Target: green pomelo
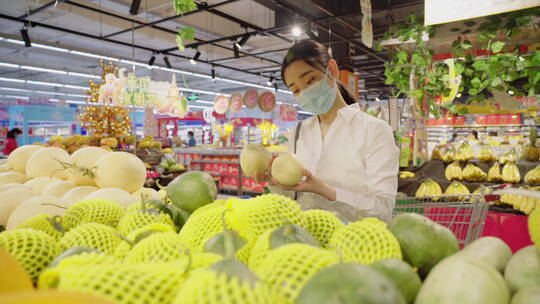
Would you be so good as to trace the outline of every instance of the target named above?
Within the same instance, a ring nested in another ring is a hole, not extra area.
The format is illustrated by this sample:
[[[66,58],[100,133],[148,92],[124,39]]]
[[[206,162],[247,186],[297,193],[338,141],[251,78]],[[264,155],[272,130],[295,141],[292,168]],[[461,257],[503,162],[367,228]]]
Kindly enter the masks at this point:
[[[483,237],[472,242],[466,246],[463,250],[458,253],[460,255],[465,255],[483,262],[493,267],[497,270],[502,273],[512,256],[512,252],[508,245],[502,240],[496,237]]]
[[[414,267],[418,268],[418,272],[421,277],[425,277],[433,267],[443,259],[459,251],[458,241],[454,234],[447,228],[435,222],[424,216],[413,213],[405,213],[394,217],[387,227],[399,241],[404,260]]]
[[[469,257],[460,255],[447,258],[432,269],[423,284],[416,298],[415,304],[507,304],[510,299],[510,293],[501,274],[493,268],[484,263],[478,261]]]
[[[368,265],[371,267],[379,271],[388,277],[399,289],[406,300],[407,303],[413,303],[420,288],[422,283],[418,274],[414,271],[412,267],[402,260],[395,258],[389,258],[387,259],[380,260]]]
[[[504,277],[511,291],[514,293],[524,288],[535,286],[540,286],[540,254],[534,245],[525,247],[515,253],[506,266],[504,273]]]
[[[301,291],[294,304],[348,304],[352,303],[373,304],[404,304],[406,302],[399,290],[391,280],[378,271],[367,266],[353,263],[340,263],[321,270],[310,279]]]
[[[212,177],[207,173],[200,171],[191,171],[176,177],[166,188],[167,195],[174,205],[181,209],[191,213],[203,206],[211,203],[217,198],[217,187]]]
[[[538,286],[530,287],[522,289],[513,296],[511,304],[525,304],[540,303],[540,285]]]

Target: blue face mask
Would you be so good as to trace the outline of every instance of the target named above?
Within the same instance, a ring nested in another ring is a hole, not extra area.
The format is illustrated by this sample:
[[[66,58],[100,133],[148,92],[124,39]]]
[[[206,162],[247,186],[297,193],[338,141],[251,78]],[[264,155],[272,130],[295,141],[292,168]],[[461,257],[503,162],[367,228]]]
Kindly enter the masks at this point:
[[[332,87],[328,82],[329,78],[326,75],[324,78],[305,89],[295,98],[297,102],[303,110],[311,112],[318,115],[324,114],[328,112],[332,107],[334,105],[337,93],[337,87]]]

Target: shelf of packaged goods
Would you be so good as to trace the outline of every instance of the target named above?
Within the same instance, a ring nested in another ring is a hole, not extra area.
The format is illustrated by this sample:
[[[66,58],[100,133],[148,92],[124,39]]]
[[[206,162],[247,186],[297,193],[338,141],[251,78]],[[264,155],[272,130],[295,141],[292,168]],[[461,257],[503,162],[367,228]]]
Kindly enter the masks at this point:
[[[192,163],[205,163],[222,164],[238,165],[241,163],[237,161],[224,161],[206,160],[193,160],[193,159],[189,161]]]
[[[176,153],[192,154],[196,154],[214,156],[236,156],[240,155],[241,151],[240,149],[225,149],[219,150],[215,149],[211,150],[196,149],[190,148],[175,148],[174,151]]]

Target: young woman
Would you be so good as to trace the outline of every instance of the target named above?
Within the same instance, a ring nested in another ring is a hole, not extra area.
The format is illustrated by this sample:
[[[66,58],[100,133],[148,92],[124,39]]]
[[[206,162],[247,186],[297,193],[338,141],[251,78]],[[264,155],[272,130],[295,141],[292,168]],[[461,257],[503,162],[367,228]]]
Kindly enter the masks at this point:
[[[4,146],[3,153],[4,155],[8,155],[14,150],[17,148],[17,144],[16,137],[21,135],[22,131],[18,128],[14,128],[7,132],[6,140]]]
[[[279,185],[272,180],[281,190],[297,191],[288,195],[294,195],[304,209],[326,209],[334,212],[343,219],[352,221],[361,217],[376,217],[386,221],[391,219],[397,188],[397,181],[399,152],[395,144],[392,129],[388,124],[361,111],[358,104],[344,86],[337,80],[339,72],[336,62],[324,46],[312,40],[304,40],[290,48],[282,64],[282,79],[293,93],[296,100],[303,110],[316,114],[298,125],[291,140],[289,150],[297,155],[304,167],[305,179],[295,186],[287,187]]]

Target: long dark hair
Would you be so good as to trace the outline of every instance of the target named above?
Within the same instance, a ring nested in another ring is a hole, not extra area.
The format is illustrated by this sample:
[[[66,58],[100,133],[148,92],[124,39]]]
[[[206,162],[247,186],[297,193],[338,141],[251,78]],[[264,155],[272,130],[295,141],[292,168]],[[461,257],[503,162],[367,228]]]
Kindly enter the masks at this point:
[[[323,45],[313,40],[302,40],[294,45],[288,50],[287,54],[283,60],[281,70],[281,77],[285,83],[285,71],[288,66],[297,60],[301,60],[320,71],[325,72],[328,66],[329,62],[332,58],[327,48]],[[345,102],[350,105],[356,103],[356,100],[346,87],[337,79],[336,80],[339,90]]]
[[[15,139],[16,137],[16,135],[18,135],[22,134],[22,131],[18,128],[15,128],[11,129],[11,130],[7,132],[7,138]]]

